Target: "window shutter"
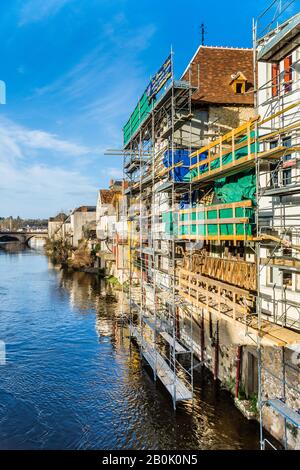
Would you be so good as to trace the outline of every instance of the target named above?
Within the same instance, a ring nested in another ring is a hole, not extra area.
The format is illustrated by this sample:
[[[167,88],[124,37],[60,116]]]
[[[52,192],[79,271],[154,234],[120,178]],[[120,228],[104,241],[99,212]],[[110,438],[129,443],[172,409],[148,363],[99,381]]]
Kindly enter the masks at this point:
[[[278,85],[279,81],[279,65],[277,64],[272,64],[272,97],[276,97],[278,95],[279,89]]]
[[[292,54],[284,59],[284,82],[285,92],[288,92],[292,90],[292,77],[293,79],[292,70]]]

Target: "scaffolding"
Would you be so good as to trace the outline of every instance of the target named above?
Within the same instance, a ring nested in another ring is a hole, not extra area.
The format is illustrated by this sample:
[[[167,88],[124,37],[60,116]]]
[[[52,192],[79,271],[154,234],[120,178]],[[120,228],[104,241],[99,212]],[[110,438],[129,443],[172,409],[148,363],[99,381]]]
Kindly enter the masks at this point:
[[[295,1],[273,1],[253,24],[253,32],[255,75],[255,106],[260,118],[256,123],[255,133],[257,144],[255,159],[256,183],[256,241],[255,245],[257,272],[257,317],[258,327],[261,332],[266,319],[283,328],[285,333],[296,336],[285,344],[269,350],[262,343],[262,335],[257,336],[258,370],[258,402],[260,421],[260,441],[261,449],[276,448],[265,435],[265,424],[267,419],[281,416],[282,432],[276,434],[282,436],[281,440],[285,449],[289,448],[291,434],[296,433],[300,426],[299,356],[300,352],[299,331],[300,327],[300,298],[297,285],[300,274],[299,242],[300,238],[299,207],[299,196],[300,192],[298,163],[300,148],[300,104],[296,91],[300,90],[298,70],[298,56],[295,52],[299,46],[300,14],[287,19],[288,9]],[[269,162],[260,157],[265,152],[273,153],[273,161]]]
[[[193,343],[188,339],[192,337],[193,326],[191,314],[186,310],[185,319],[179,318],[178,307],[180,301],[178,293],[177,261],[180,257],[180,240],[177,236],[175,227],[172,221],[168,225],[171,229],[166,233],[164,220],[170,212],[175,214],[179,196],[183,191],[189,191],[190,184],[176,181],[174,171],[183,165],[182,161],[175,162],[175,151],[180,150],[191,152],[191,147],[187,142],[190,131],[189,126],[192,118],[191,97],[194,90],[189,81],[174,81],[173,65],[170,83],[148,109],[147,115],[139,118],[139,124],[124,142],[124,177],[128,182],[128,188],[125,192],[128,201],[129,291],[129,313],[131,338],[138,344],[142,357],[153,371],[154,380],[159,379],[172,397],[174,409],[179,401],[193,400]],[[171,158],[168,165],[163,165],[163,159],[167,155]]]
[[[300,331],[300,294],[294,295],[292,289],[300,275],[300,226],[297,213],[290,208],[299,205],[300,183],[296,169],[300,146],[300,95],[297,101],[292,92],[300,77],[295,71],[296,59],[280,70],[280,64],[262,84],[259,63],[281,63],[280,53],[291,53],[298,45],[300,16],[296,15],[279,26],[278,22],[291,2],[273,2],[253,25],[255,114],[253,118],[223,135],[214,135],[214,140],[203,146],[203,134],[198,142],[194,139],[192,96],[196,88],[188,81],[175,81],[173,71],[170,83],[155,101],[145,105],[144,97],[134,112],[137,123],[127,123],[124,144],[124,180],[129,181],[125,194],[127,201],[128,266],[129,276],[128,288],[130,335],[139,347],[142,357],[172,397],[174,409],[179,401],[193,400],[194,353],[204,365],[204,321],[208,322],[211,342],[214,348],[214,378],[218,377],[220,321],[227,321],[240,329],[239,344],[250,345],[256,349],[258,364],[258,404],[262,450],[273,445],[264,435],[265,421],[272,410],[283,419],[285,449],[289,444],[289,434],[300,427],[297,405],[300,393],[295,384],[299,375]],[[271,23],[261,28],[264,18],[271,14]],[[178,178],[177,170],[186,168],[185,177]],[[275,35],[279,35],[280,47],[276,47]],[[184,152],[188,153],[188,164]]]

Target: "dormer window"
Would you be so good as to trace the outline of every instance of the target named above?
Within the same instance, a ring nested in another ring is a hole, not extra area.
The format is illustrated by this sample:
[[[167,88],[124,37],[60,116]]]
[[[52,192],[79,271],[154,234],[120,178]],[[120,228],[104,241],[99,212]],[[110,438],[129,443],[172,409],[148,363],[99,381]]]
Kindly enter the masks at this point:
[[[243,88],[243,84],[241,83],[236,83],[235,92],[236,94],[240,94],[244,93]]]
[[[243,73],[241,72],[236,72],[238,73],[232,75],[231,78],[230,84],[232,87],[235,94],[245,94],[246,92],[247,80]]]

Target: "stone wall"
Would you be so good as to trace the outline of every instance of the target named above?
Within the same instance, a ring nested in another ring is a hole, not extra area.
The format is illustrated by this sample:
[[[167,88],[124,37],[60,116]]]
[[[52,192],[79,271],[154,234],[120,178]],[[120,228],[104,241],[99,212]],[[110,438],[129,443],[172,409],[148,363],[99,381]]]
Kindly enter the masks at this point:
[[[209,106],[209,121],[212,123],[216,123],[216,126],[226,126],[223,128],[221,127],[221,133],[226,133],[226,128],[228,128],[228,132],[231,128],[236,128],[243,124],[249,120],[255,115],[255,111],[252,107],[244,106],[240,107],[228,106]]]
[[[262,351],[262,398],[264,401],[275,398],[285,398],[286,403],[292,410],[300,410],[300,393],[296,391],[299,390],[299,383],[300,375],[299,362],[296,354],[292,350],[279,348],[264,347]],[[280,415],[271,407],[266,404],[263,408],[263,419],[264,425],[277,440],[284,442],[285,437],[285,429],[284,418]],[[294,449],[300,449],[300,431],[287,422],[286,435],[288,447]],[[285,387],[284,384],[284,377],[285,379]]]
[[[240,367],[240,378],[239,395],[242,400],[247,399],[251,402],[251,406],[255,408],[256,400],[258,396],[258,373],[257,348],[253,340],[245,334],[245,326],[231,323],[223,320],[219,320],[213,315],[204,314],[204,345],[201,349],[201,339],[202,313],[199,308],[194,315],[193,330],[194,352],[196,357],[201,361],[201,356],[203,351],[203,363],[228,390],[234,395],[236,386],[237,356],[238,347],[243,344]],[[282,348],[266,346],[262,348],[262,395],[264,401],[273,398],[283,398],[283,390],[282,379],[283,375]],[[299,388],[300,368],[297,352],[285,348],[285,358],[286,368],[285,372],[286,384],[286,403],[294,410],[300,409],[300,395],[294,389]],[[263,420],[264,428],[276,439],[284,445],[285,436],[284,419],[269,406],[264,404],[263,411]],[[288,447],[292,449],[300,449],[300,433],[292,426],[287,424],[287,437]],[[217,332],[219,339],[219,345],[217,341]]]

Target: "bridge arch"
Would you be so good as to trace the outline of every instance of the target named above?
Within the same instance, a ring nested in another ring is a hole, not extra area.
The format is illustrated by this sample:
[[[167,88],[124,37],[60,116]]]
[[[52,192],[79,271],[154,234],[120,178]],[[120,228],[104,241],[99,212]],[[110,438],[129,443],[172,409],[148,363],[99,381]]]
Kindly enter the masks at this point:
[[[43,235],[39,234],[33,234],[35,233],[31,234],[27,236],[26,235],[25,244],[28,245],[29,245],[30,240],[34,239],[38,239],[42,240],[41,239],[45,240],[49,237],[48,236],[47,234]]]
[[[34,238],[39,239],[47,239],[48,237],[48,233],[46,232],[0,232],[0,242],[17,242],[19,243],[28,245],[29,241]]]
[[[0,242],[20,242],[20,241],[19,237],[12,235],[0,235]]]

